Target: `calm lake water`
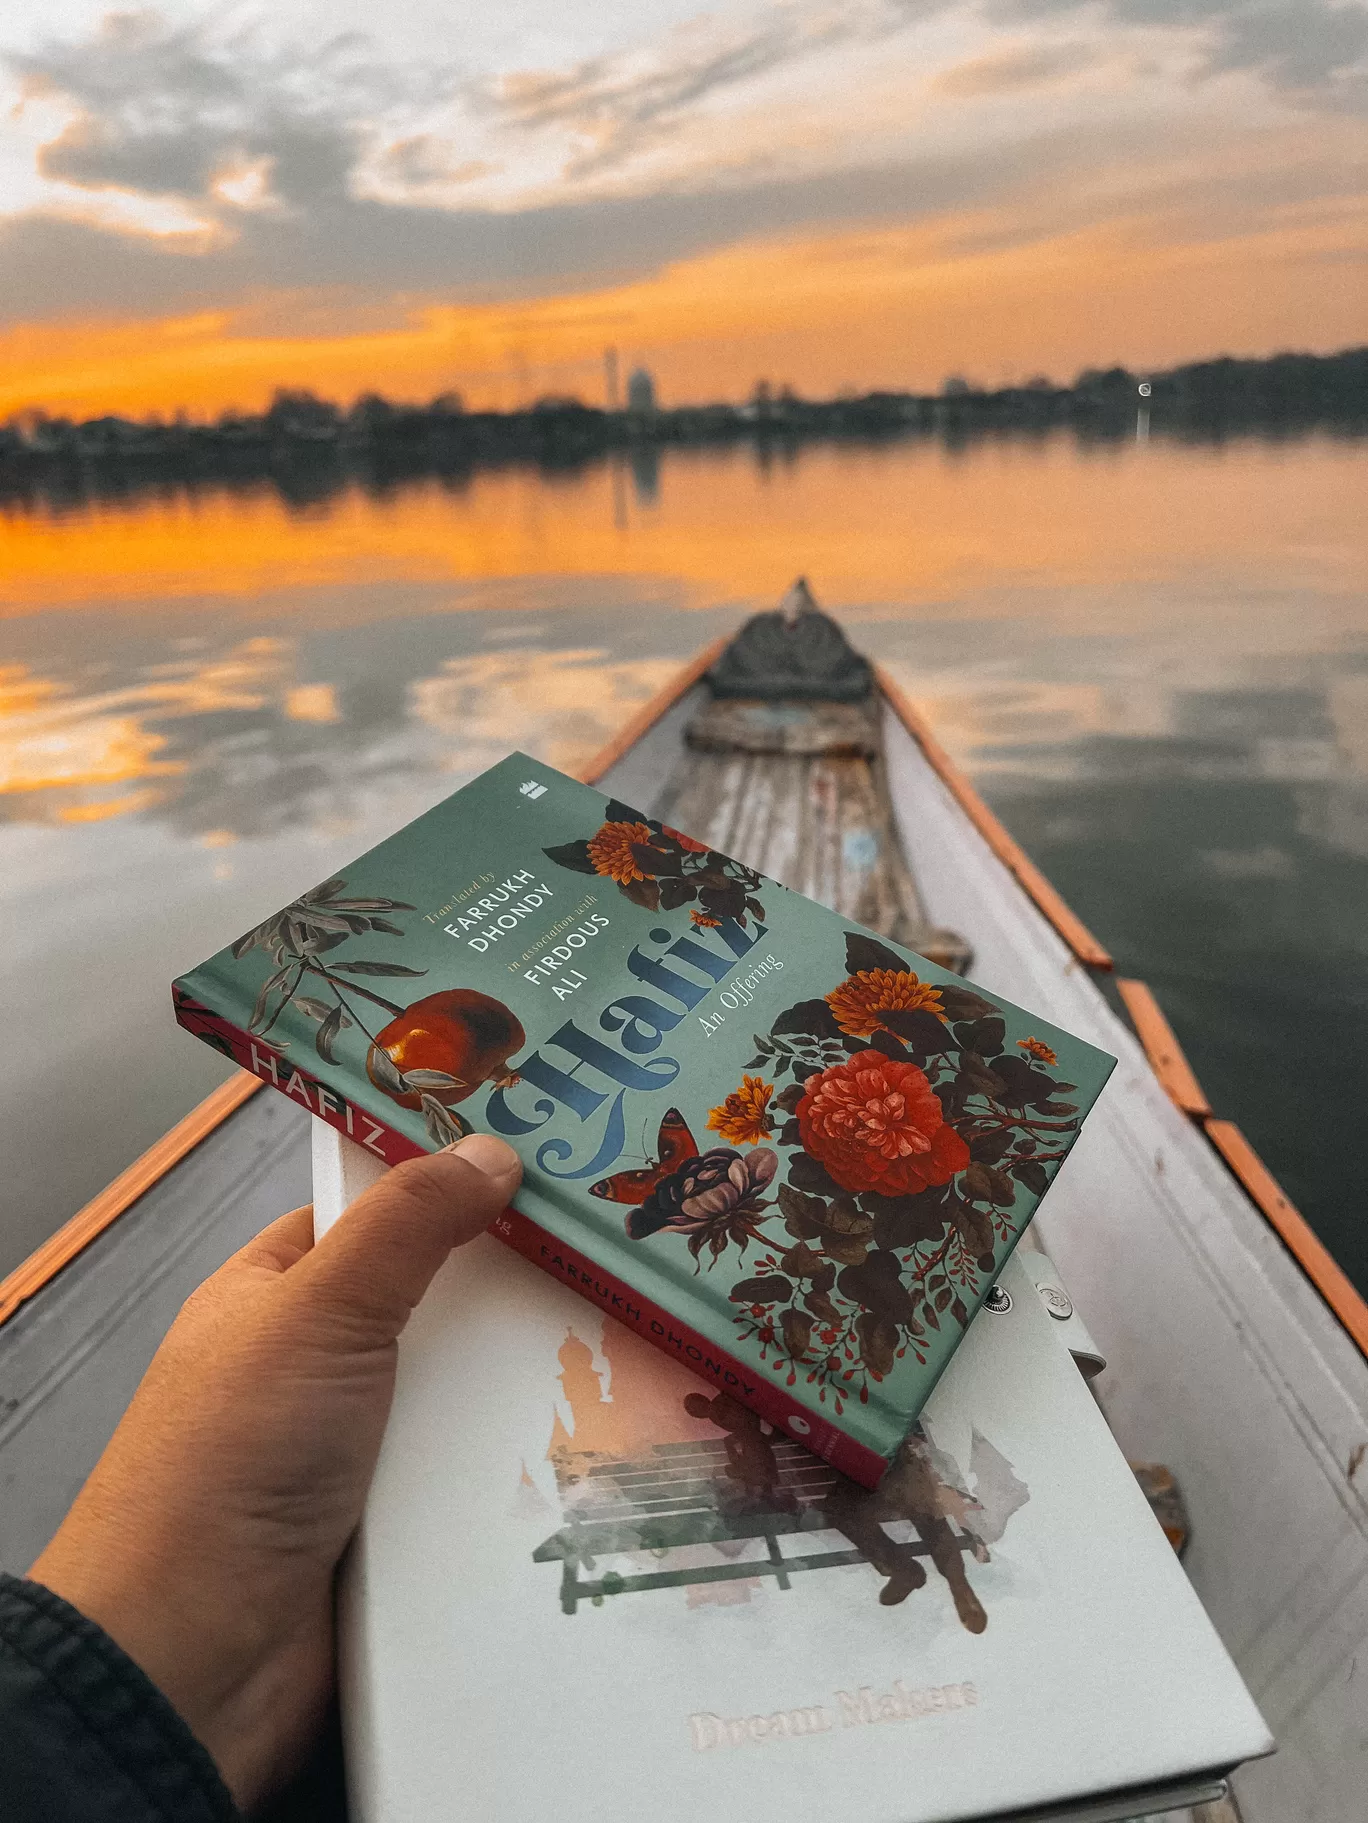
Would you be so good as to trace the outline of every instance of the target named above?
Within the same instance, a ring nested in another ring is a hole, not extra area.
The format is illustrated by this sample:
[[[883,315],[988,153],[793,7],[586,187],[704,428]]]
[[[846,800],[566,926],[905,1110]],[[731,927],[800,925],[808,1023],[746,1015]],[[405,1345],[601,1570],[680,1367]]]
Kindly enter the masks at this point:
[[[0,1067],[0,1273],[10,1268],[223,1077],[222,1061],[172,1025],[169,979],[516,746],[573,769],[703,642],[774,600],[800,570],[862,649],[891,665],[1008,824],[1127,971],[1154,985],[1218,1111],[1237,1119],[1360,1286],[1368,1287],[1368,1225],[1357,1145],[1368,1097],[1368,444],[1324,439],[1195,447],[1160,440],[1091,450],[1061,438],[809,448],[767,464],[746,448],[606,464],[567,476],[504,471],[291,507],[274,489],[150,497],[70,511],[0,509],[0,914],[7,1041]]]

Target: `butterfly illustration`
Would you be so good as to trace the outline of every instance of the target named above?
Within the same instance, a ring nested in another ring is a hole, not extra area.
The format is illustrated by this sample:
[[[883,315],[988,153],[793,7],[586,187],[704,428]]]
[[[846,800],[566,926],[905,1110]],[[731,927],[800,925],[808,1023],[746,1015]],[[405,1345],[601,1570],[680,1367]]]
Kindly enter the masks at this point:
[[[659,1184],[682,1164],[699,1155],[699,1148],[680,1111],[670,1107],[661,1121],[657,1143],[658,1158],[642,1168],[622,1171],[597,1182],[590,1187],[590,1194],[614,1202],[639,1205],[645,1201]]]
[[[590,1194],[605,1200],[635,1206],[625,1221],[630,1238],[640,1239],[666,1225],[670,1215],[652,1202],[655,1192],[682,1166],[699,1156],[699,1148],[679,1109],[669,1108],[661,1121],[657,1142],[657,1157],[642,1168],[625,1170],[598,1181],[590,1187]]]

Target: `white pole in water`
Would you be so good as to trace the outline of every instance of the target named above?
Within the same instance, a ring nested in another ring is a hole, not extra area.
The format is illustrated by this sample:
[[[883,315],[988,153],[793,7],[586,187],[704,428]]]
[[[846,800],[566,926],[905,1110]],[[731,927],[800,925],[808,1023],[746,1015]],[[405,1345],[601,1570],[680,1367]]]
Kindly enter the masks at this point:
[[[1143,403],[1138,406],[1135,430],[1135,441],[1142,444],[1148,442],[1150,414],[1148,404]],[[1147,381],[1141,381],[1138,386],[1138,393],[1141,401],[1148,401],[1152,392],[1151,384]]]

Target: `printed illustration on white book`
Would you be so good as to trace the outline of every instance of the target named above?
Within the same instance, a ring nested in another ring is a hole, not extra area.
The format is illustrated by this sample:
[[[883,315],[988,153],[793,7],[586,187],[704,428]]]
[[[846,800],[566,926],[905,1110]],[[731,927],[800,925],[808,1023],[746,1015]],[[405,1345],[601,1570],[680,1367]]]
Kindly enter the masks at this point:
[[[533,1553],[536,1564],[561,1563],[560,1606],[567,1616],[613,1597],[684,1597],[688,1609],[741,1604],[801,1586],[809,1573],[867,1567],[852,1583],[851,1595],[895,1608],[939,1578],[948,1588],[960,1625],[982,1634],[990,1619],[973,1581],[974,1566],[985,1564],[1030,1491],[987,1437],[972,1430],[966,1472],[924,1423],[914,1426],[877,1493],[860,1488],[725,1393],[713,1393],[683,1367],[673,1367],[628,1330],[587,1310],[567,1331],[558,1351],[559,1373],[548,1377],[548,1444],[543,1461],[523,1464],[515,1505],[519,1517],[559,1520]]]

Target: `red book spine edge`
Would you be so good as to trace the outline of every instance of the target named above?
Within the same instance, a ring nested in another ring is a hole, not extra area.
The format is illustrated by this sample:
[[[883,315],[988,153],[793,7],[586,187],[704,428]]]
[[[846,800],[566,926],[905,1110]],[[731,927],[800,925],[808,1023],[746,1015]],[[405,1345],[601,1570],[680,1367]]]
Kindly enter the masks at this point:
[[[511,1206],[493,1223],[491,1232],[518,1253],[574,1289],[668,1355],[692,1369],[707,1385],[734,1397],[842,1473],[867,1488],[875,1488],[888,1466],[888,1460],[805,1408],[787,1392],[712,1343]],[[175,1018],[188,1031],[221,1051],[227,1050],[241,1067],[255,1074],[391,1166],[429,1151],[382,1121],[198,1001],[177,983],[173,988]]]

